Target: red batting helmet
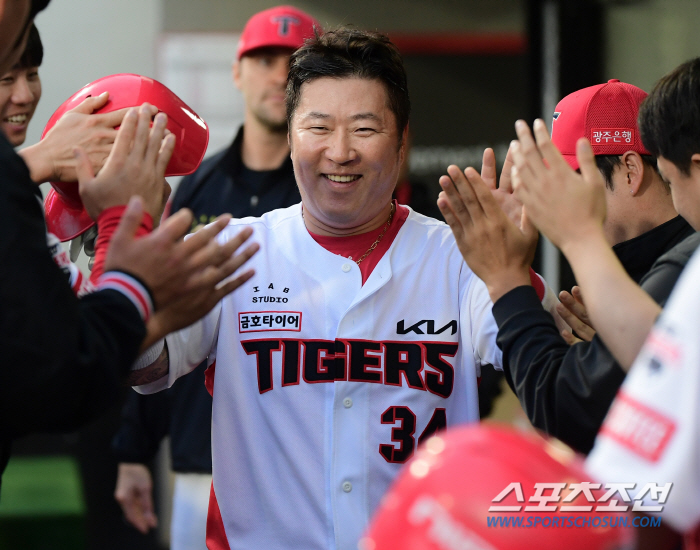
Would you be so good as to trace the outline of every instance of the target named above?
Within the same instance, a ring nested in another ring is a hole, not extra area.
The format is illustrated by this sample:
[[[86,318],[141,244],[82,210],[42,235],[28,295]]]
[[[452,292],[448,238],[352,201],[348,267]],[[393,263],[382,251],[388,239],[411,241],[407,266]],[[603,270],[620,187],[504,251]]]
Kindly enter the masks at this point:
[[[366,550],[451,550],[461,548],[476,550],[607,550],[631,548],[632,530],[618,526],[623,522],[632,523],[625,513],[601,515],[582,491],[571,502],[562,502],[573,493],[568,484],[585,482],[589,479],[583,471],[581,460],[559,442],[548,442],[535,434],[525,434],[506,427],[481,425],[457,428],[437,435],[427,441],[401,473],[383,500],[360,546]],[[557,490],[551,487],[559,487],[561,498],[543,504],[553,507],[548,511],[527,511],[525,507],[536,505],[529,497],[550,496]],[[520,511],[494,512],[491,506],[520,506]],[[568,512],[558,506],[590,507],[591,511]],[[536,496],[535,483],[546,484],[546,489]],[[603,495],[604,489],[590,489],[596,499]],[[609,520],[614,515],[619,522]]]
[[[166,169],[165,176],[187,175],[195,171],[203,159],[209,139],[208,124],[169,89],[154,79],[134,74],[116,74],[99,79],[87,85],[64,102],[55,112],[49,120],[42,135],[42,139],[46,134],[66,112],[74,108],[86,98],[109,92],[109,99],[106,105],[95,112],[105,113],[128,107],[138,106],[146,102],[155,106],[168,117],[167,127],[176,137],[175,149]],[[51,182],[52,187],[45,200],[44,205],[48,230],[56,235],[62,241],[70,240],[81,234],[94,224],[84,208],[80,197],[77,182]]]

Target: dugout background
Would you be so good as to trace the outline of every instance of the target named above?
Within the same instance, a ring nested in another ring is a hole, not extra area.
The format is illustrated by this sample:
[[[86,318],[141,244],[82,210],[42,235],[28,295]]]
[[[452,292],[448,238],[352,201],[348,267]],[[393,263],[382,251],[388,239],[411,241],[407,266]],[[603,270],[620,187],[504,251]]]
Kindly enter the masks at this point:
[[[700,34],[696,31],[700,0],[284,0],[314,14],[327,29],[345,23],[388,33],[404,52],[413,104],[412,129],[413,140],[412,169],[414,177],[424,180],[438,192],[437,179],[449,162],[479,167],[484,146],[494,146],[501,161],[509,141],[514,137],[513,124],[516,118],[551,117],[545,90],[552,90],[557,99],[576,89],[617,77],[649,91],[655,80],[686,59],[700,55]],[[238,34],[251,14],[283,2],[270,0],[53,0],[49,8],[36,19],[46,51],[41,71],[43,96],[30,127],[27,143],[36,143],[49,116],[68,97],[87,82],[112,73],[133,72],[163,79],[163,49],[169,36],[220,37]],[[75,435],[47,440],[39,438],[18,444],[18,450],[61,450],[75,443]],[[233,135],[239,121],[230,115],[219,135],[225,144]],[[235,95],[232,82],[223,77],[213,95]],[[167,534],[168,496],[160,497],[166,508],[160,511],[162,530]],[[225,65],[233,58],[233,49],[215,52]],[[503,416],[513,416],[512,402],[496,412]],[[556,22],[554,32],[545,22],[547,12]],[[167,486],[167,461],[161,461],[161,470]],[[564,266],[561,287],[571,284]],[[104,540],[101,548],[117,545],[117,540]],[[184,97],[199,112],[197,101]],[[187,95],[173,86],[175,93]]]

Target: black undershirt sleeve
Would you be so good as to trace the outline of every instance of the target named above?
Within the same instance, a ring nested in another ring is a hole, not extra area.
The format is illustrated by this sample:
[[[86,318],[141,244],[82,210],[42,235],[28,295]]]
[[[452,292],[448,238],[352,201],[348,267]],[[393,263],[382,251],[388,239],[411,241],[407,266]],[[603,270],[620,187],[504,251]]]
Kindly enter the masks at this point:
[[[493,314],[499,328],[497,343],[502,350],[506,380],[515,393],[533,426],[563,441],[579,452],[588,453],[592,448],[597,433],[617,392],[625,377],[625,373],[599,337],[595,336],[591,342],[582,342],[569,346],[561,336],[550,314],[543,309],[534,289],[528,286],[515,288],[500,298],[493,306]],[[700,234],[694,233],[660,257],[640,283],[641,287],[658,303],[663,307],[688,260],[700,243]]]

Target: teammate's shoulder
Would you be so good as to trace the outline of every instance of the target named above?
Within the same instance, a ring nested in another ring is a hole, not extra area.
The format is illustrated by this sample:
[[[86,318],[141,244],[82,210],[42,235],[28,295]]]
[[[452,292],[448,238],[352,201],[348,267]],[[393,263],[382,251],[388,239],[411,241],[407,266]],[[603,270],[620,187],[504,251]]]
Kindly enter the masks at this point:
[[[677,264],[683,266],[686,264],[700,246],[700,232],[694,232],[679,242],[663,254],[656,260],[653,267],[658,267],[664,264]]]
[[[689,258],[697,250],[700,245],[700,232],[694,232],[688,236],[676,245],[672,250],[674,250],[678,253]]]
[[[248,217],[232,219],[229,223],[229,227],[250,226],[254,226],[263,227],[269,229],[273,229],[279,226],[287,223],[291,220],[300,215],[301,209],[301,202],[289,207],[276,209],[266,213],[259,217],[248,216]]]
[[[406,222],[411,221],[411,222],[426,226],[441,226],[448,227],[444,221],[422,214],[411,208],[410,206],[402,205],[403,208],[407,208],[409,211],[409,215]]]
[[[405,207],[409,209],[409,214],[405,222],[409,230],[423,233],[427,238],[443,240],[448,239],[453,239],[453,235],[451,229],[444,221],[418,213],[409,207]]]

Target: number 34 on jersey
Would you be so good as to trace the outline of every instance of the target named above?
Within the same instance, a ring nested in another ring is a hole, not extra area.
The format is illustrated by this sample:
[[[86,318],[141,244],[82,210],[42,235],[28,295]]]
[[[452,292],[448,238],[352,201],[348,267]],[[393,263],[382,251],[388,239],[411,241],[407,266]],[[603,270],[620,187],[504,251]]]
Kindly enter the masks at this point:
[[[241,341],[243,348],[248,355],[256,357],[258,388],[261,395],[278,387],[299,385],[302,381],[307,384],[328,383],[339,381],[380,384],[395,386],[407,386],[418,391],[426,391],[447,399],[452,394],[454,382],[454,367],[445,359],[456,355],[459,345],[454,342],[440,342],[341,340],[254,339]],[[415,436],[416,418],[410,408],[402,406],[392,406],[381,414],[380,423],[394,425],[391,436],[392,444],[381,444],[378,451],[388,462],[403,463],[412,455],[416,444]],[[432,417],[418,439],[418,444],[438,430],[446,427],[446,414],[444,408],[436,408]],[[273,357],[276,353],[282,356],[281,380],[273,380]]]

